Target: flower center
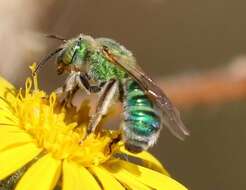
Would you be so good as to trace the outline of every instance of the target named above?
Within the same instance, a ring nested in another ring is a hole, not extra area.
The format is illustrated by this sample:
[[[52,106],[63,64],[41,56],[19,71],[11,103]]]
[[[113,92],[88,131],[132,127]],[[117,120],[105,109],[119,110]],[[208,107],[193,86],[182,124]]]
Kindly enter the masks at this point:
[[[35,140],[36,144],[47,152],[52,154],[57,159],[70,159],[80,163],[85,166],[101,164],[110,158],[113,152],[118,147],[113,145],[114,139],[118,136],[116,132],[102,131],[97,134],[92,133],[86,136],[86,129],[88,121],[88,117],[83,116],[86,112],[88,115],[88,106],[82,106],[78,112],[74,109],[68,109],[61,106],[57,100],[56,94],[52,93],[49,97],[45,92],[38,90],[31,90],[32,82],[29,78],[26,82],[26,88],[24,93],[20,92],[16,100],[15,107],[15,113],[19,120],[19,127],[28,132]]]

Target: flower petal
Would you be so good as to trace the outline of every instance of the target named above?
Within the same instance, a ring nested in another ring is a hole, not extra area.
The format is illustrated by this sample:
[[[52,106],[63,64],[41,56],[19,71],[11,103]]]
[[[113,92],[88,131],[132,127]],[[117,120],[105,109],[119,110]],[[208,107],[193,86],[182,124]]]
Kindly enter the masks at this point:
[[[4,124],[17,125],[18,123],[18,118],[14,115],[13,111],[13,107],[10,104],[8,100],[7,101],[8,96],[6,94],[6,97],[1,97],[1,94],[0,97],[0,124]],[[14,100],[10,101],[13,102],[14,102]]]
[[[29,190],[33,189],[38,190],[52,190],[55,186],[60,176],[61,172],[61,161],[59,160],[54,159],[50,154],[47,154],[35,163],[28,169],[19,182],[15,190]]]
[[[123,153],[130,155],[130,156],[138,158],[143,161],[144,166],[145,166],[150,169],[152,169],[159,172],[164,174],[168,176],[170,176],[170,174],[168,172],[159,161],[159,160],[156,159],[153,155],[146,151],[140,152],[142,153],[134,154],[128,151],[123,147],[125,146],[122,146],[120,151]]]
[[[89,170],[93,170],[92,171],[97,177],[101,183],[103,187],[104,190],[125,190],[125,187],[122,186],[108,171],[102,167],[98,167],[94,166],[89,168],[91,169]]]
[[[15,98],[16,94],[14,86],[7,81],[1,77],[0,78],[0,99],[1,99],[0,103],[0,107],[10,107],[10,105],[6,102],[13,102],[11,101],[17,98]]]
[[[6,99],[6,97],[1,97],[0,95],[0,109],[4,111],[8,112],[8,113],[13,115],[13,110],[14,112],[13,105],[12,107],[11,102]]]
[[[0,111],[1,115],[2,115],[7,118],[11,118],[9,119],[14,120],[15,120],[16,122],[17,118],[14,114],[14,110],[12,106],[11,106],[6,99],[0,97]]]
[[[137,189],[146,190],[150,190],[152,189],[148,187],[134,178],[130,173],[123,169],[121,171],[121,168],[113,168],[109,165],[104,168],[109,172],[118,180],[128,188],[131,189]],[[119,162],[117,161],[112,164],[114,167],[115,165],[115,163]]]
[[[14,172],[18,169],[19,169],[34,158],[36,156],[40,153],[41,150],[34,144],[33,143],[29,143],[20,146],[5,150],[6,151],[0,152],[0,179],[3,179]]]
[[[33,142],[33,138],[28,134],[19,128],[18,127],[10,126],[1,126],[0,124],[0,152],[6,149],[7,148],[11,147],[12,148],[16,146],[20,146],[20,145]]]
[[[6,80],[4,78],[0,77],[0,89],[1,89],[0,93],[2,93],[4,89],[10,88],[8,89],[14,89],[13,85]]]
[[[13,125],[17,126],[18,124],[18,120],[15,115],[10,112],[10,110],[1,107],[1,104],[0,105],[0,125]],[[1,100],[0,102],[1,103]]]
[[[82,190],[80,189],[87,190],[101,190],[101,188],[96,180],[93,176],[88,170],[81,166],[71,161],[64,161],[63,168],[63,186],[62,190]]]
[[[108,164],[107,168],[116,176],[122,173],[129,176],[127,177],[140,182],[142,182],[141,183],[153,188],[163,190],[188,190],[184,186],[179,183],[171,178],[167,176],[147,168],[121,160],[120,160],[112,162],[109,166]]]

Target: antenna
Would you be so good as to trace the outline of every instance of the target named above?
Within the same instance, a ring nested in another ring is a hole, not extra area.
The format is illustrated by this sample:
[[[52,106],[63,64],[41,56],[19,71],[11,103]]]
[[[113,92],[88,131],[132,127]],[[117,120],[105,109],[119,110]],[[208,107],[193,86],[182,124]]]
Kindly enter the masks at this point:
[[[42,59],[41,60],[38,64],[34,72],[33,71],[34,75],[37,73],[41,66],[42,66],[47,63],[48,60],[52,58],[52,57],[63,49],[64,48],[59,48],[50,53]]]
[[[45,36],[48,38],[50,38],[62,41],[65,43],[68,42],[66,41],[68,40],[63,37],[56,35],[50,34]]]

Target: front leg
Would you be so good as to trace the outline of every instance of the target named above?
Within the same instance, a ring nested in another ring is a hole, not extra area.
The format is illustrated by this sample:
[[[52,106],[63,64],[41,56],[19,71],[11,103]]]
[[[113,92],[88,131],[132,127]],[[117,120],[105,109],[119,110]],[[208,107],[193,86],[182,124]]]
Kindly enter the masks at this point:
[[[76,82],[81,89],[83,88],[87,90],[86,91],[88,94],[93,93],[97,93],[101,91],[101,89],[105,83],[101,83],[98,85],[91,85],[89,80],[90,80],[86,74],[81,74],[76,77]]]
[[[95,132],[97,126],[101,120],[103,116],[107,114],[109,108],[113,101],[113,99],[118,91],[118,89],[119,85],[117,80],[111,80],[107,82],[104,87],[101,95],[97,104],[95,113],[92,117],[89,123],[88,128],[87,134],[92,133],[90,132]]]
[[[67,107],[73,107],[72,103],[72,99],[74,95],[78,89],[78,85],[76,83],[76,77],[78,74],[77,72],[73,72],[69,74],[69,75],[65,81],[64,85],[61,87],[55,90],[56,94],[58,95],[61,100],[61,104],[66,106]]]
[[[102,83],[98,85],[91,85],[89,80],[87,76],[84,74],[79,73],[81,72],[73,72],[71,73],[70,73],[65,82],[63,86],[57,89],[56,92],[59,96],[64,96],[63,101],[62,99],[62,104],[64,104],[69,107],[73,106],[72,104],[72,100],[74,96],[78,89],[82,89],[81,90],[86,92],[89,96],[90,93],[95,93],[99,92],[104,84],[105,83]]]

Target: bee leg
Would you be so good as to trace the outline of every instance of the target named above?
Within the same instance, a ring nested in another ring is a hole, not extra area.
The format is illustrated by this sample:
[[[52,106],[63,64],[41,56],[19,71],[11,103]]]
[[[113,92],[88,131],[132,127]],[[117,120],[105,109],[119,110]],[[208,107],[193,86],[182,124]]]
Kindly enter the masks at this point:
[[[118,81],[114,80],[111,80],[107,82],[104,87],[101,95],[97,104],[95,113],[92,117],[89,123],[87,133],[88,134],[92,132],[95,132],[97,126],[101,120],[103,116],[107,114],[108,109],[112,103],[113,101],[113,99],[117,93],[118,89]]]
[[[71,108],[76,107],[72,102],[73,98],[75,94],[79,88],[78,86],[75,86],[72,90],[68,91],[64,100],[63,101],[65,105],[67,108]]]
[[[92,93],[96,93],[100,91],[101,91],[102,86],[106,83],[102,83],[98,85],[90,85],[89,80],[86,76],[87,75],[82,74],[79,72],[72,72],[67,78],[63,86],[57,89],[56,92],[58,95],[58,96],[62,97],[63,96],[61,103],[62,104],[63,104],[67,107],[74,107],[72,103],[73,98],[78,89],[82,89],[81,90],[86,92],[89,96],[91,92]]]
[[[63,104],[67,107],[74,107],[72,103],[72,100],[74,95],[78,89],[78,84],[77,86],[75,78],[76,79],[77,74],[76,72],[72,72],[67,78],[63,86],[59,88],[55,91],[58,96],[62,101],[61,100],[61,104]]]
[[[85,88],[88,94],[92,93],[96,93],[100,92],[102,87],[105,83],[102,83],[98,85],[92,85],[89,83],[89,79],[87,75],[85,74],[82,74],[78,75],[76,79],[77,83],[78,84],[80,88]]]

